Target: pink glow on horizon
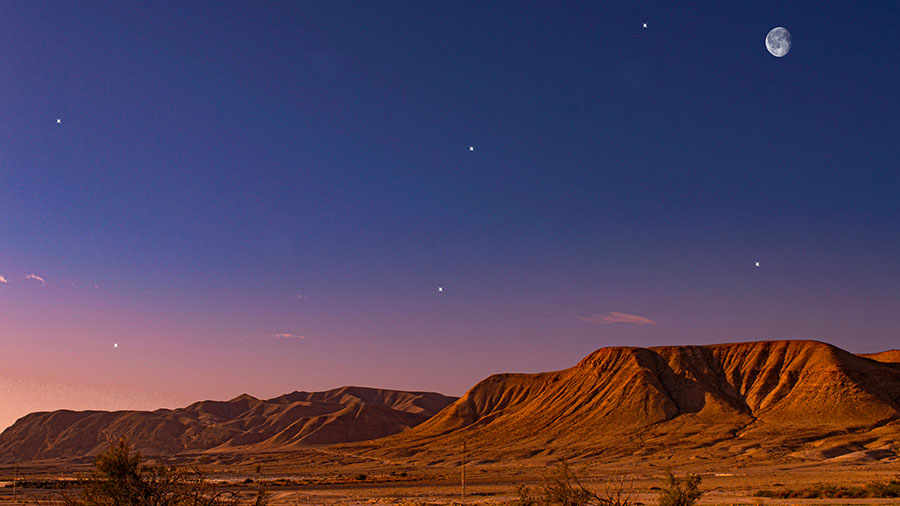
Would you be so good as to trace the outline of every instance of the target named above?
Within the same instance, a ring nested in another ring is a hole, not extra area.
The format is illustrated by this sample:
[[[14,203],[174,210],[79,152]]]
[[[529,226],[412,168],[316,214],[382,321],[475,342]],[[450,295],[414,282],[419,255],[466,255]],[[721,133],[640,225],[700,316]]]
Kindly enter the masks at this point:
[[[0,431],[11,425],[18,419],[29,413],[65,409],[77,411],[86,410],[151,410],[178,407],[191,402],[185,398],[110,386],[100,387],[76,384],[59,381],[49,381],[27,380],[0,376],[0,396],[3,400],[3,404],[0,408]]]

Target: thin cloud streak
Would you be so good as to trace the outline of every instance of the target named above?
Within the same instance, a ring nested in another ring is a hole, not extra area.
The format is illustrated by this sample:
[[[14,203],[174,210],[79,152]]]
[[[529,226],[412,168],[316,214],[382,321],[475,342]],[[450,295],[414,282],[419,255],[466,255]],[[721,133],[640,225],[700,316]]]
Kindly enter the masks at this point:
[[[287,339],[306,339],[306,336],[290,333],[273,333],[268,336],[274,339],[278,340]]]
[[[597,314],[586,316],[578,316],[579,319],[592,324],[614,324],[618,323],[638,325],[640,326],[647,325],[655,325],[656,321],[642,316],[631,314],[611,311],[604,314]]]
[[[6,278],[2,275],[0,275],[0,283],[5,284],[9,283],[8,282],[7,278]]]
[[[45,279],[33,273],[31,273],[27,275],[26,274],[25,279],[38,281],[42,284],[46,283]]]

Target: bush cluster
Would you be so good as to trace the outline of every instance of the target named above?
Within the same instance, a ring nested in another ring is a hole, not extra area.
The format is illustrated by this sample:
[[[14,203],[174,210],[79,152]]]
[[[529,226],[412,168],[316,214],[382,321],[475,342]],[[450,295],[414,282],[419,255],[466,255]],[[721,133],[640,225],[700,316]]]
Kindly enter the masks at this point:
[[[95,467],[90,477],[80,482],[77,492],[60,492],[60,502],[65,506],[235,506],[238,502],[237,494],[219,488],[204,478],[202,474],[195,471],[191,472],[163,465],[145,466],[139,453],[133,451],[124,437],[96,457]],[[255,501],[256,506],[266,506],[267,494],[262,489],[258,489]]]
[[[661,489],[659,493],[659,506],[691,506],[695,504],[703,494],[698,488],[702,478],[697,474],[689,474],[682,478],[676,478],[671,471],[666,471],[666,477],[665,484]]]
[[[891,480],[887,482],[875,482],[862,486],[841,486],[833,484],[817,484],[813,486],[801,489],[769,490],[761,490],[754,493],[755,497],[764,497],[786,499],[792,498],[803,499],[848,498],[900,498],[900,480]]]
[[[622,474],[608,481],[603,491],[595,491],[584,486],[565,461],[561,461],[553,466],[536,488],[519,486],[517,490],[517,499],[513,506],[636,506],[633,479],[628,479]],[[667,472],[664,487],[652,487],[659,491],[659,506],[693,506],[703,493],[699,490],[700,475],[690,474],[680,479],[675,477],[671,472]]]

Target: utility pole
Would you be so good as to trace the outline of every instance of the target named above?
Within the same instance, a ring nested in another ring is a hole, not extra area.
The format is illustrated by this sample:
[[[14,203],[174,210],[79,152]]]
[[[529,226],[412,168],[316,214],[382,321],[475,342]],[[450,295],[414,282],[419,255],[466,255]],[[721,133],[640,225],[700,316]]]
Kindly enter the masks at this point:
[[[466,456],[466,441],[464,438],[463,442],[462,465],[461,476],[462,494],[462,498],[464,501],[466,494],[465,470]]]
[[[15,466],[15,470],[13,484],[13,502],[15,502],[17,497],[17,492],[18,470],[19,466],[17,463]]]

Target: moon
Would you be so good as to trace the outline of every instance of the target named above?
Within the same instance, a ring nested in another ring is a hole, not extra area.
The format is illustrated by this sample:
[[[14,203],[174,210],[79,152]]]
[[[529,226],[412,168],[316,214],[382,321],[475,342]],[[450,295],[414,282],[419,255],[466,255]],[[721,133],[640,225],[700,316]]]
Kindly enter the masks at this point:
[[[765,41],[767,49],[772,55],[779,58],[787,55],[791,48],[791,34],[785,27],[777,27],[769,31],[766,37]]]

